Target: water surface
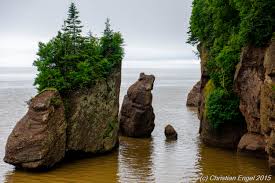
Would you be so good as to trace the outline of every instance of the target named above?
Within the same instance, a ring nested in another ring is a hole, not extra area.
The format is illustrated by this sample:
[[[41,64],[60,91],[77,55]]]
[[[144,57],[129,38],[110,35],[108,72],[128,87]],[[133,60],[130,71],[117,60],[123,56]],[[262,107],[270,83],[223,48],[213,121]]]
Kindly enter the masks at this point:
[[[234,152],[215,148],[210,148],[203,145],[200,141],[198,132],[199,128],[199,122],[196,115],[196,110],[192,109],[188,109],[185,105],[187,94],[192,87],[199,79],[200,72],[198,63],[179,61],[136,61],[123,63],[121,94],[121,100],[125,94],[128,87],[137,80],[140,72],[144,72],[147,74],[154,74],[156,78],[155,86],[153,92],[153,105],[156,116],[155,122],[156,126],[150,139],[137,139],[121,137],[119,148],[113,152],[105,155],[87,159],[74,160],[70,162],[66,162],[62,163],[52,170],[48,172],[40,172],[32,173],[14,169],[14,167],[3,162],[4,152],[4,148],[7,137],[18,120],[24,115],[27,110],[26,101],[36,94],[36,90],[32,85],[35,74],[34,68],[0,68],[0,182],[20,183],[45,182],[67,183],[68,182],[82,182],[86,183],[95,182],[127,182],[125,183],[146,182],[174,183],[181,182],[198,182],[201,175],[247,175],[268,174],[267,161],[250,157],[238,155]],[[178,140],[173,142],[166,142],[164,134],[164,127],[168,124],[172,124],[178,132]]]

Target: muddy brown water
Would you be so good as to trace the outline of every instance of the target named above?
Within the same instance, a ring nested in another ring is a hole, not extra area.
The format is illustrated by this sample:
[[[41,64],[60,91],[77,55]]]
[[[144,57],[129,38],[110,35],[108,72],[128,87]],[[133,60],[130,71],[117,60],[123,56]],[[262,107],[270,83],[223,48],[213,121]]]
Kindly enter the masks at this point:
[[[34,68],[0,68],[0,182],[20,183],[53,182],[59,183],[76,182],[84,183],[97,182],[107,183],[112,182],[121,182],[125,183],[146,182],[174,183],[181,182],[199,182],[202,176],[208,176],[207,182],[215,182],[213,176],[237,176],[241,175],[249,177],[260,175],[269,175],[267,161],[249,156],[238,155],[236,152],[213,148],[204,146],[200,141],[198,132],[199,128],[199,122],[197,118],[195,109],[190,109],[185,106],[186,97],[188,92],[200,77],[199,64],[189,63],[185,63],[178,61],[171,61],[168,65],[164,62],[145,61],[134,63],[124,63],[122,76],[121,99],[125,95],[127,87],[137,79],[140,72],[156,75],[156,80],[153,95],[153,105],[156,116],[156,126],[150,139],[137,139],[120,137],[120,144],[118,148],[111,153],[101,156],[90,158],[75,160],[62,163],[52,170],[47,172],[27,172],[15,169],[14,167],[3,162],[4,153],[4,149],[7,137],[18,120],[23,116],[27,109],[26,101],[37,92],[32,85],[35,74]],[[165,141],[164,128],[168,124],[172,124],[178,132],[178,140],[169,142]],[[249,181],[252,182],[268,182],[266,181]],[[270,182],[275,182],[273,176]],[[212,181],[209,180],[212,175]]]

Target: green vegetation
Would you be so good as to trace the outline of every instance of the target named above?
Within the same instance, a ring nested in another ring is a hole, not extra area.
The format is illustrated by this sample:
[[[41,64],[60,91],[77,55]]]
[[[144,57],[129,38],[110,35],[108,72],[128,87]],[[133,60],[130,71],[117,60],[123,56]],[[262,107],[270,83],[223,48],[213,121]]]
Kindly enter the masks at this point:
[[[53,106],[58,107],[62,104],[63,104],[62,100],[60,98],[56,97],[52,98],[50,102]]]
[[[239,112],[238,107],[239,100],[235,95],[233,91],[233,83],[235,68],[240,59],[241,48],[247,45],[253,45],[258,47],[266,45],[271,38],[273,33],[275,30],[275,0],[270,0],[194,0],[192,14],[190,21],[190,27],[188,43],[193,45],[202,44],[206,47],[209,53],[207,64],[207,70],[214,85],[213,91],[207,96],[206,105],[207,112],[206,116],[216,129],[222,122],[233,121]]]
[[[209,120],[211,125],[216,129],[223,123],[229,121],[236,122],[241,120],[242,118],[238,108],[239,106],[239,100],[234,94],[230,93],[225,90],[224,90],[220,88],[213,90],[208,96],[206,100],[206,105],[207,117]]]
[[[88,36],[81,35],[82,29],[81,21],[79,19],[79,14],[74,3],[71,3],[68,13],[68,17],[65,21],[61,31],[59,31],[57,36],[53,38],[47,43],[39,43],[38,59],[34,61],[34,66],[36,66],[39,73],[36,78],[34,85],[36,85],[39,91],[41,91],[46,88],[51,87],[58,89],[60,92],[92,86],[96,80],[105,78],[112,72],[115,67],[119,66],[124,56],[123,43],[123,38],[119,32],[115,32],[111,29],[109,18],[106,22],[106,27],[101,38],[95,37],[90,32]]]
[[[112,137],[114,129],[117,129],[118,127],[117,122],[113,121],[109,121],[108,126],[103,136],[103,140],[104,139],[108,137]]]

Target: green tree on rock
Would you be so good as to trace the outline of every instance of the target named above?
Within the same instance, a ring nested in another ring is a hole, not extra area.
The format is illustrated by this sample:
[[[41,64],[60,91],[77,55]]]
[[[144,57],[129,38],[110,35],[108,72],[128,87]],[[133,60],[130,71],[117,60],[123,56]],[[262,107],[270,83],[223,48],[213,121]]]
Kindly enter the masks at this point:
[[[96,82],[98,80],[105,79],[113,72],[114,68],[119,67],[124,55],[123,42],[123,38],[119,32],[114,32],[110,27],[110,20],[107,21],[105,30],[101,38],[94,36],[91,33],[86,36],[81,35],[83,25],[82,27],[76,6],[73,2],[69,8],[68,17],[65,21],[61,31],[47,43],[39,43],[39,49],[37,54],[38,58],[35,60],[33,65],[37,67],[38,73],[34,85],[36,85],[38,90],[40,91],[46,88],[55,88],[61,92],[61,93],[79,89],[92,87]]]
[[[112,55],[112,42],[113,36],[114,34],[112,29],[111,28],[110,20],[108,17],[105,23],[105,27],[102,38],[101,39],[102,54],[106,57],[108,57],[111,53]]]
[[[81,34],[83,26],[81,25],[81,21],[79,18],[79,13],[74,3],[71,3],[70,8],[69,6],[68,17],[64,22],[64,24],[62,30],[63,30],[65,34],[67,34],[72,37],[73,43],[73,48],[74,53],[75,53],[81,41]]]
[[[122,45],[124,41],[120,33],[118,32],[114,32],[111,28],[110,20],[108,17],[105,23],[105,28],[103,34],[103,35],[100,40],[101,48],[101,55],[103,55],[103,57],[113,63],[116,63],[117,60],[121,60],[122,59],[121,56],[124,55],[123,49],[120,48],[122,48],[121,45]]]

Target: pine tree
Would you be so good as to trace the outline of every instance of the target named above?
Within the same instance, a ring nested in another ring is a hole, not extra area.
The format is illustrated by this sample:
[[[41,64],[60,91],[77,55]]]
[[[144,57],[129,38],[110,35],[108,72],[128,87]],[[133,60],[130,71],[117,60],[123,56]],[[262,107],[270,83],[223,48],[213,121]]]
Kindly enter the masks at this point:
[[[67,34],[72,37],[73,43],[74,52],[75,54],[78,45],[80,41],[82,29],[81,21],[79,18],[79,13],[74,3],[71,3],[71,4],[68,11],[68,17],[64,22],[63,28],[62,29],[65,34]]]
[[[105,27],[102,38],[101,39],[102,54],[104,57],[108,57],[111,53],[112,55],[112,44],[113,36],[114,34],[112,28],[111,30],[110,20],[108,17],[105,23]]]
[[[103,31],[104,36],[111,37],[113,33],[113,30],[111,28],[110,20],[108,17],[105,23],[105,28],[104,33]]]

